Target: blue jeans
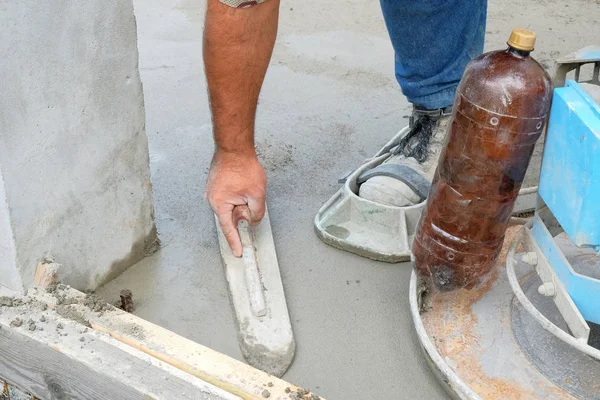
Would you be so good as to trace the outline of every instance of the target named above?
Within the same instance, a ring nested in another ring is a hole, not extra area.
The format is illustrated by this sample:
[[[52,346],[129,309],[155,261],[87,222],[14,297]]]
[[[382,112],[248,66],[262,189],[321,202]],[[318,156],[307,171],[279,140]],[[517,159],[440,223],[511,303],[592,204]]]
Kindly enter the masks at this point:
[[[485,33],[487,0],[380,0],[385,21],[395,52],[395,73],[403,93],[411,103],[430,109],[442,108],[453,104],[456,89],[468,62],[482,53]]]

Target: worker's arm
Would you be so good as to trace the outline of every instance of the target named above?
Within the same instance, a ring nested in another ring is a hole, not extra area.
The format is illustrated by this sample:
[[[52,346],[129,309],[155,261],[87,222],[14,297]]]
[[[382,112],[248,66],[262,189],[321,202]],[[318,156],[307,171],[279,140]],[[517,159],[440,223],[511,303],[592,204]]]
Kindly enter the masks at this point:
[[[256,155],[254,144],[254,128],[256,108],[260,91],[271,56],[277,32],[279,0],[268,0],[247,8],[234,8],[226,5],[217,0],[208,0],[203,46],[205,67],[212,114],[215,149],[206,189],[206,196],[235,255],[240,257],[242,250],[236,224],[242,216],[254,225],[259,223],[265,212],[266,174]],[[234,207],[248,204],[249,215],[240,215],[240,209]]]

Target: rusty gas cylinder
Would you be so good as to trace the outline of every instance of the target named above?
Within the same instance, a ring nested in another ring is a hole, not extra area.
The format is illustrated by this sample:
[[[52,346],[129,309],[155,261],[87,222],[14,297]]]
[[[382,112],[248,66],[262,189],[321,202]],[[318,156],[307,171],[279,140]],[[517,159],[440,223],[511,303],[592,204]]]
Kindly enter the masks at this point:
[[[475,59],[467,66],[456,93],[452,118],[445,147],[441,155],[424,212],[421,217],[413,244],[413,260],[420,276],[431,280],[438,289],[451,290],[475,285],[493,266],[501,249],[508,224],[536,142],[544,130],[550,108],[552,92],[551,80],[543,67],[530,56],[535,44],[535,35],[529,31],[518,29],[511,33],[507,49],[486,53]]]

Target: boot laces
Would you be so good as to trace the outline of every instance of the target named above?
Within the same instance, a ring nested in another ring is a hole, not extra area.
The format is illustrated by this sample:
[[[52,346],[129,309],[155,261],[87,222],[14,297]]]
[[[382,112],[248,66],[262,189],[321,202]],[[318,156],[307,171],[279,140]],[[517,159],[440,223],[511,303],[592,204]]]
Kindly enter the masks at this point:
[[[399,143],[393,153],[395,155],[401,154],[408,158],[410,157],[414,158],[417,162],[422,163],[426,160],[429,154],[428,147],[430,142],[439,117],[435,118],[428,115],[422,115],[415,119],[409,132]]]

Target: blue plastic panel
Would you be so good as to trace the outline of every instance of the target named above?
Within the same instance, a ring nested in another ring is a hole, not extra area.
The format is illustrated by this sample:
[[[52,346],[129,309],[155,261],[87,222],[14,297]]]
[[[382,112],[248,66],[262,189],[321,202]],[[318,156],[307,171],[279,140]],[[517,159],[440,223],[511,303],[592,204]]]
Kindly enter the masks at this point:
[[[600,280],[588,277],[575,272],[568,261],[537,214],[534,218],[532,233],[535,240],[541,249],[548,262],[569,294],[584,319],[593,323],[600,324],[600,308],[598,304],[600,297]]]
[[[545,144],[539,188],[539,193],[571,239],[578,246],[600,246],[600,106],[574,81],[567,81],[565,87],[555,89]]]

